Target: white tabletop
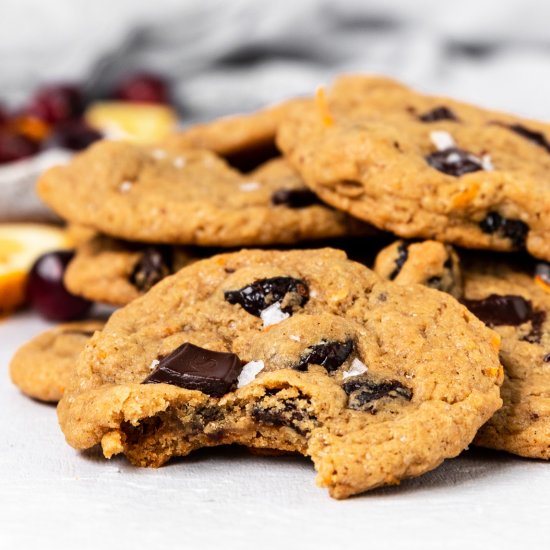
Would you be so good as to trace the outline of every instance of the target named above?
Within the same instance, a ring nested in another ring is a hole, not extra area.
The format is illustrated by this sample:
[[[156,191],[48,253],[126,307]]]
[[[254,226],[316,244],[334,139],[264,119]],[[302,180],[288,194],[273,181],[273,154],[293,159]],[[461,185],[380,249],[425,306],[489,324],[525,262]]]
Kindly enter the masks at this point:
[[[0,434],[0,548],[137,548],[165,548],[206,549],[213,548],[264,549],[285,545],[292,549],[349,548],[435,549],[550,548],[550,464],[474,449],[421,478],[405,482],[399,487],[379,490],[344,501],[335,501],[314,484],[315,471],[308,460],[300,457],[255,457],[238,448],[205,450],[156,470],[135,468],[121,458],[106,461],[98,453],[80,454],[66,445],[56,421],[55,407],[24,398],[9,381],[7,365],[16,347],[44,328],[46,324],[30,314],[22,314],[0,323]]]

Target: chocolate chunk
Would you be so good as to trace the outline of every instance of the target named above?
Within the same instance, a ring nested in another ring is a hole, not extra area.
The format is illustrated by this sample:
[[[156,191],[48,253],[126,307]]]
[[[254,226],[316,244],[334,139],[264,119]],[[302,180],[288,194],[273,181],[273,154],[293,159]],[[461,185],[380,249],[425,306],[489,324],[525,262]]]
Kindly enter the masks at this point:
[[[491,234],[497,233],[501,237],[510,239],[515,247],[519,249],[524,248],[526,238],[529,228],[527,224],[520,220],[514,219],[506,219],[496,212],[489,212],[485,218],[478,224],[484,233]]]
[[[531,302],[520,296],[514,295],[500,295],[492,294],[483,299],[477,300],[464,299],[463,303],[472,313],[486,324],[490,326],[497,326],[504,325],[517,326],[532,320],[534,313],[535,313]]]
[[[426,286],[438,290],[442,290],[442,278],[439,276],[431,276],[426,282]]]
[[[398,246],[398,255],[395,261],[395,267],[389,276],[389,280],[394,280],[400,272],[403,266],[408,258],[408,249],[411,243],[409,242],[401,242]]]
[[[154,435],[161,427],[163,423],[159,416],[154,416],[152,417],[144,418],[139,424],[135,426],[126,421],[122,422],[121,428],[126,437],[126,443],[130,445],[136,445],[143,439],[151,435]]]
[[[323,366],[327,371],[332,372],[341,366],[350,354],[355,343],[350,339],[342,342],[338,341],[325,341],[310,347],[305,350],[300,359],[299,363],[293,366],[294,370],[303,371],[307,370],[308,366],[312,364]]]
[[[439,171],[452,176],[458,177],[468,173],[479,171],[484,169],[482,165],[481,159],[466,151],[455,147],[451,147],[446,149],[432,153],[425,158],[428,164]]]
[[[277,206],[282,205],[291,208],[304,208],[316,204],[320,204],[318,197],[313,192],[308,189],[281,189],[274,192],[271,198],[272,204]]]
[[[303,280],[290,277],[275,277],[258,280],[238,290],[224,291],[224,299],[231,304],[240,304],[247,312],[259,317],[264,309],[275,303],[281,303],[281,310],[286,313],[292,314],[293,308],[303,306],[309,299],[309,289],[307,285]]]
[[[172,272],[172,266],[173,262],[171,249],[167,247],[149,247],[144,250],[142,255],[135,265],[130,277],[130,281],[140,292],[146,292],[153,286]]]
[[[543,359],[544,362],[550,362],[550,353],[549,353],[545,355]]]
[[[374,414],[377,412],[377,401],[383,398],[392,398],[390,399],[402,398],[408,401],[412,399],[413,393],[411,389],[405,386],[396,380],[384,380],[377,382],[364,377],[353,377],[355,378],[344,383],[342,387],[348,396],[348,407],[355,410],[364,411]]]
[[[504,125],[508,128],[517,134],[539,146],[543,148],[548,152],[550,152],[550,144],[547,140],[545,135],[541,132],[531,130],[519,124],[513,124],[509,125]]]
[[[160,359],[159,363],[152,373],[143,382],[144,384],[159,383],[165,383],[188,389],[201,391],[214,397],[221,397],[233,388],[242,369],[242,363],[238,356],[232,353],[218,352],[208,350],[189,343],[184,343],[168,355]]]
[[[443,106],[439,106],[417,117],[423,122],[434,122],[444,120],[448,120],[457,121],[459,120],[454,113],[447,107]]]

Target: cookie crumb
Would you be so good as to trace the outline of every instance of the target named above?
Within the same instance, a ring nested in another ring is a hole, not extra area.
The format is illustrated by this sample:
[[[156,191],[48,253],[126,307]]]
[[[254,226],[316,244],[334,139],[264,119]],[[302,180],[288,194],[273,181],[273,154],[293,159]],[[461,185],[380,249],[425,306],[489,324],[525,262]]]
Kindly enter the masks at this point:
[[[149,368],[151,371],[155,369],[159,364],[161,362],[157,359],[154,359],[149,366]]]

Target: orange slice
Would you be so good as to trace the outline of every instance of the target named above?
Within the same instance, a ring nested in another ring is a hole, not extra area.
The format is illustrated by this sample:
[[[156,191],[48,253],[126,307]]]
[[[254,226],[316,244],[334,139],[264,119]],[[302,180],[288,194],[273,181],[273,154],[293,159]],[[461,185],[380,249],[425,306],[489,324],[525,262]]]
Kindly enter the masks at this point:
[[[6,313],[23,304],[25,299],[25,290],[28,273],[37,258],[48,251],[71,248],[72,243],[65,230],[53,226],[38,224],[0,224],[0,313]]]
[[[151,144],[163,139],[168,135],[173,132],[176,127],[178,120],[176,112],[168,106],[145,103],[137,103],[114,101],[95,103],[88,108],[85,114],[86,121],[93,127],[105,134],[107,138],[118,139],[124,139],[139,143]]]

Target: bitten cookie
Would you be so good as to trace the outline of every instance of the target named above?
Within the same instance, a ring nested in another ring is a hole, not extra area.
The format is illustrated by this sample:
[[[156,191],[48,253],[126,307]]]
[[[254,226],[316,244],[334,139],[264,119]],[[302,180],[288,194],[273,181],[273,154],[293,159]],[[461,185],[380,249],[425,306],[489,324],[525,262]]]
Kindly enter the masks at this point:
[[[478,317],[502,336],[500,359],[504,366],[505,376],[501,393],[504,405],[479,432],[474,442],[482,446],[503,450],[528,457],[550,459],[550,318],[550,269],[547,264],[538,264],[538,270],[529,259],[486,257],[464,253],[462,257],[464,288],[463,295],[458,284],[448,286],[446,290],[461,298],[464,304]],[[429,241],[408,245],[408,258],[401,252],[406,243],[399,241],[380,253],[374,268],[381,275],[387,278],[392,265],[395,273],[394,280],[400,283],[418,282],[426,285],[433,275],[432,258],[449,258],[457,266],[454,253],[444,244]],[[443,280],[449,271],[443,270]],[[452,280],[459,281],[459,277],[455,275]]]
[[[97,321],[83,321],[60,325],[36,336],[17,351],[10,363],[10,375],[13,383],[24,393],[29,396],[43,401],[56,402],[61,398],[69,380],[75,369],[76,358],[94,333],[102,329],[104,323]]]
[[[311,457],[318,472],[317,482],[338,499],[424,473],[457,454],[470,443],[479,427],[501,406],[502,368],[498,360],[498,336],[449,296],[417,285],[414,291],[382,280],[364,266],[348,260],[342,251],[324,249],[281,252],[252,250],[218,256],[192,264],[157,284],[147,294],[114,313],[103,331],[91,340],[77,361],[78,382],[66,393],[58,408],[59,420],[69,445],[82,450],[100,443],[106,457],[123,452],[135,465],[160,466],[172,456],[185,455],[200,447],[234,443],[252,447],[298,452]]]
[[[424,96],[392,80],[362,76],[350,76],[337,80],[326,103],[320,102],[292,110],[279,127],[277,141],[288,160],[323,201],[381,228],[405,238],[429,238],[473,248],[501,250],[517,250],[525,248],[534,256],[550,260],[550,186],[547,175],[550,168],[550,125],[478,108],[446,98]]]
[[[298,242],[302,240],[366,233],[365,225],[320,203],[315,195],[307,189],[295,171],[281,158],[270,161],[246,176],[230,167],[220,158],[207,150],[182,150],[177,154],[161,149],[150,149],[122,142],[99,142],[77,156],[69,165],[48,170],[38,182],[38,192],[45,202],[67,220],[91,227],[110,236],[129,240],[158,243],[210,246],[240,246]]]

